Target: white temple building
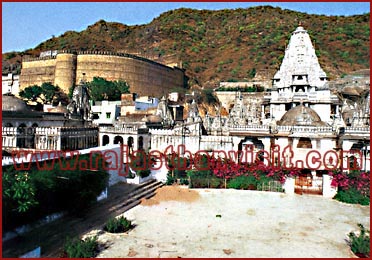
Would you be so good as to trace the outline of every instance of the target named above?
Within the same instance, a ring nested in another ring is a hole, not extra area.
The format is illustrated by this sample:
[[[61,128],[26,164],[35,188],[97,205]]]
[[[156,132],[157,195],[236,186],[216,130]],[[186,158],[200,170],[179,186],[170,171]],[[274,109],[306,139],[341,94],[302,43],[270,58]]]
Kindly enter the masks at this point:
[[[315,111],[320,117],[322,121],[331,124],[334,116],[338,117],[340,101],[336,95],[331,94],[328,86],[326,73],[323,70],[320,65],[310,38],[307,32],[303,27],[299,26],[293,33],[289,43],[286,49],[283,61],[278,72],[274,75],[270,99],[268,104],[271,117],[279,121],[285,113],[301,103],[305,106]]]

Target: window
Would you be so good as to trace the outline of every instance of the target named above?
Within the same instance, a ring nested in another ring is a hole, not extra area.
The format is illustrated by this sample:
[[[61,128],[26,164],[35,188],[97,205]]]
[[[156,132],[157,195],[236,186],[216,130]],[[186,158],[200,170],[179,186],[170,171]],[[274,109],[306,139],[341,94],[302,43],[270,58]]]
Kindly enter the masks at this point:
[[[298,148],[312,148],[312,144],[310,138],[301,137],[299,140],[297,147]]]

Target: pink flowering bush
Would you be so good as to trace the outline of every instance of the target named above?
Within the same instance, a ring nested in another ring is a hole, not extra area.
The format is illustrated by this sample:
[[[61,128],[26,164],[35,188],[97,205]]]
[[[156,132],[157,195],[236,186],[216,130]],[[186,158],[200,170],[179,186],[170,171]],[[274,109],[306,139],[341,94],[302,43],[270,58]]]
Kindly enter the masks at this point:
[[[354,171],[350,171],[349,173],[338,170],[339,171],[328,172],[333,177],[331,185],[338,188],[338,192],[334,199],[336,199],[344,202],[356,204],[368,205],[370,201],[370,173],[368,172]]]
[[[287,177],[292,177],[296,176],[300,173],[300,169],[286,169],[280,166],[268,166],[261,162],[258,162],[250,164],[241,162],[237,163],[231,160],[223,158],[219,158],[209,157],[207,171],[209,171],[212,177],[225,180],[234,183],[238,182],[240,187],[248,187],[250,183],[252,185],[257,187],[257,184],[270,181],[271,180],[280,181],[278,182],[284,183]],[[190,177],[194,177],[192,173]]]

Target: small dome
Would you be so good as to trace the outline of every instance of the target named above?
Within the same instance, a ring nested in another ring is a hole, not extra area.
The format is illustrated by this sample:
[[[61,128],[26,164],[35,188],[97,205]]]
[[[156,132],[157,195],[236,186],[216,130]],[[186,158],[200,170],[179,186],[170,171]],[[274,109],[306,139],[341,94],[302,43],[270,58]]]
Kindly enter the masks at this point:
[[[24,112],[31,111],[31,109],[27,106],[25,102],[19,98],[15,97],[16,96],[9,94],[5,94],[7,95],[2,95],[2,111],[9,111]]]
[[[348,87],[344,87],[342,90],[342,94],[353,96],[359,96],[360,94],[360,93],[356,87],[346,86]]]
[[[291,109],[284,114],[280,121],[277,122],[278,125],[283,125],[290,126],[294,125],[301,126],[324,126],[328,125],[326,123],[321,121],[321,119],[317,113],[312,109],[308,107],[303,106],[302,104]]]
[[[54,107],[48,110],[48,112],[53,113],[69,113],[67,108],[61,104],[61,103],[60,101],[57,107]]]
[[[148,115],[147,118],[147,122],[154,123],[161,123],[163,121],[162,118],[158,115]]]

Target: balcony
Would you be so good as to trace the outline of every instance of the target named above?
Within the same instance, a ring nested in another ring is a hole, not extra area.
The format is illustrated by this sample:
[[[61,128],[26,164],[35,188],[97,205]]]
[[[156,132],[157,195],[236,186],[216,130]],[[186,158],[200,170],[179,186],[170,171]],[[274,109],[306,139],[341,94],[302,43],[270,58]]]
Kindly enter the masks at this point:
[[[293,101],[308,101],[309,99],[308,94],[303,92],[297,92],[293,94]]]

